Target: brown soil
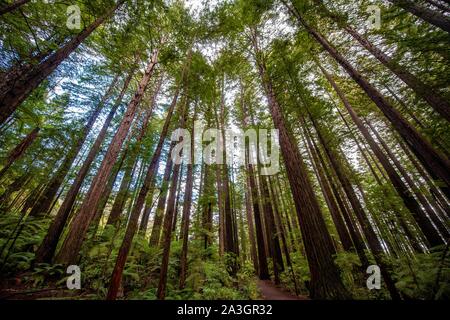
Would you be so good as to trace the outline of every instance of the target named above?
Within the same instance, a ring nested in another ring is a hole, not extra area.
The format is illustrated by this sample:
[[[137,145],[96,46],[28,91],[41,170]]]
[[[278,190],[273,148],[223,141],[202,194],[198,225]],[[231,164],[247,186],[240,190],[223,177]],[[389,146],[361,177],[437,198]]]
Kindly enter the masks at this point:
[[[297,296],[292,294],[284,289],[277,286],[270,281],[268,280],[259,280],[258,282],[258,286],[261,292],[261,294],[264,300],[309,300],[309,298],[305,296]]]

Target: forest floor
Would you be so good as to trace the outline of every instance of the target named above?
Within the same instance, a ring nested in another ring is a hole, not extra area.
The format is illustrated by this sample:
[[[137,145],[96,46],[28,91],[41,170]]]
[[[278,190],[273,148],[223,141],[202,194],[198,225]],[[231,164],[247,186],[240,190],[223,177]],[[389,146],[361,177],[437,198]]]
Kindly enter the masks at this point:
[[[286,291],[286,290],[282,288],[277,286],[272,282],[268,280],[259,280],[258,283],[258,287],[264,300],[309,300],[309,298],[305,296],[297,296],[290,293]]]
[[[83,295],[79,296],[79,292],[75,292],[68,290],[64,290],[60,288],[52,288],[31,290],[23,285],[17,283],[9,288],[4,288],[0,283],[0,300],[27,300],[50,299],[61,299],[82,298]],[[276,285],[271,280],[258,280],[257,285],[261,294],[261,298],[264,300],[309,300],[308,296],[296,296],[285,289]]]

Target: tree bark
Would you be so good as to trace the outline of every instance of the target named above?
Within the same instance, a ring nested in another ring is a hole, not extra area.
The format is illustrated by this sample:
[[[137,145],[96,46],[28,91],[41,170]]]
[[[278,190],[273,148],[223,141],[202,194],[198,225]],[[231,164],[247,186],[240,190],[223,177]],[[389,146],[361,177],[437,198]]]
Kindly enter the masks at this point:
[[[346,23],[343,27],[351,36],[376,58],[414,91],[417,95],[425,100],[437,112],[448,121],[450,121],[450,103],[438,92],[426,84],[399,64],[371,42],[360,34],[353,28]],[[335,22],[340,23],[339,16],[338,16],[330,12],[324,7],[326,14],[332,18]],[[324,6],[322,0],[316,0],[320,5]]]
[[[202,203],[202,220],[203,235],[204,250],[211,246],[212,242],[212,229],[213,225],[212,216],[212,210],[213,204],[211,198],[211,193],[214,188],[213,181],[212,170],[210,165],[203,164],[202,180],[201,181],[202,187],[200,188],[202,197],[199,199],[199,203]]]
[[[60,187],[72,166],[73,162],[78,155],[86,139],[107,101],[110,97],[119,77],[115,77],[100,102],[96,107],[83,128],[77,140],[69,151],[61,165],[45,190],[38,200],[36,206],[31,210],[30,215],[33,216],[37,216],[48,213],[51,205],[53,202]]]
[[[123,88],[110,111],[101,129],[82,166],[79,171],[75,180],[67,194],[46,235],[35,255],[36,257],[35,262],[40,263],[45,262],[50,263],[56,250],[57,245],[67,220],[75,202],[76,198],[94,160],[100,150],[101,146],[104,141],[109,127],[120,104],[132,78],[133,73],[131,71],[129,75],[125,80]]]
[[[220,129],[221,135],[222,150],[221,151],[223,155],[224,163],[219,166],[219,172],[221,184],[221,192],[223,200],[223,248],[224,252],[230,254],[227,260],[230,274],[235,275],[238,269],[237,260],[238,250],[235,237],[235,233],[236,229],[234,224],[233,213],[230,190],[229,171],[229,167],[227,163],[226,137],[225,134],[225,112],[224,79],[224,75],[222,77],[220,104],[220,115],[216,115],[216,120],[218,128]]]
[[[421,215],[417,214],[417,218],[413,213],[413,216],[432,247],[441,245],[446,243],[437,233],[433,226],[429,220],[426,216],[424,212],[420,212]],[[415,185],[411,178],[403,167],[400,162],[390,150],[385,142],[370,122],[366,121],[367,125],[369,126],[384,149],[390,158],[401,174],[403,178],[413,191],[415,189]],[[436,213],[432,209],[422,193],[420,191],[415,193],[420,202],[432,220]],[[436,225],[441,232],[446,239],[449,235],[445,227],[439,222],[435,223]]]
[[[286,238],[286,234],[282,219],[280,213],[281,207],[279,202],[280,198],[275,188],[275,183],[271,177],[269,177],[270,191],[272,201],[273,205],[274,211],[275,224],[277,228],[277,231],[280,237],[283,244],[283,250],[286,262],[290,270],[292,276],[292,280],[294,284],[295,293],[298,295],[299,294],[298,281],[293,268],[292,261],[290,256],[290,252]]]
[[[182,223],[182,231],[181,235],[182,241],[182,247],[180,261],[180,273],[179,288],[182,289],[185,287],[186,278],[187,274],[187,264],[188,242],[191,206],[192,202],[193,184],[194,177],[193,176],[194,150],[194,140],[195,139],[191,138],[190,146],[191,146],[190,158],[191,162],[187,164],[187,173],[185,189],[183,204]],[[194,115],[193,120],[191,136],[194,137],[194,123],[197,115]]]
[[[169,108],[164,125],[161,132],[159,140],[151,160],[141,187],[132,209],[129,220],[124,239],[120,248],[114,269],[111,278],[111,280],[107,295],[107,300],[115,300],[120,286],[123,271],[134,236],[136,232],[141,211],[145,203],[146,197],[153,184],[157,172],[157,168],[160,158],[163,146],[166,139],[174,110],[177,103],[180,88],[177,86],[173,101]]]
[[[24,155],[26,151],[37,138],[41,129],[39,127],[35,127],[13,150],[9,153],[7,157],[3,167],[0,171],[0,179],[1,179],[10,167],[19,159]]]
[[[32,0],[17,0],[13,2],[14,3],[3,5],[0,9],[0,16],[13,11],[17,9],[23,5],[31,1]]]
[[[103,214],[109,198],[112,191],[118,175],[122,168],[125,159],[129,150],[128,145],[122,151],[122,152],[118,160],[114,164],[110,174],[108,178],[105,190],[103,191],[98,204],[95,211],[94,217],[92,223],[96,226],[96,230],[99,226],[100,221],[101,222]]]
[[[164,236],[162,240],[163,255],[161,265],[159,282],[156,295],[159,300],[164,300],[166,295],[167,277],[171,243],[172,237],[172,226],[175,209],[176,194],[181,165],[180,160],[182,155],[178,153],[175,157],[175,163],[172,176],[172,180],[168,198],[166,214],[164,222],[163,231]],[[181,117],[179,127],[184,129],[188,112],[189,99],[185,93],[184,110],[180,115]]]
[[[40,85],[42,81],[48,77],[71,53],[75,51],[82,42],[107,19],[112,16],[117,9],[126,1],[124,0],[119,0],[116,5],[101,16],[79,34],[44,60],[35,66],[31,64],[25,69],[20,72],[17,76],[4,83],[0,83],[0,123],[3,123],[8,117],[12,115],[20,104],[30,95],[32,91]]]
[[[380,92],[361,75],[320,33],[308,25],[297,9],[289,6],[285,0],[281,0],[290,11],[305,28],[321,45],[347,72],[353,79],[366,93],[379,108],[405,141],[421,162],[435,179],[441,178],[444,183],[450,186],[450,165],[449,160],[435,150],[427,140],[401,116],[399,112],[382,96]]]
[[[176,191],[177,188],[180,170],[180,164],[176,164],[173,169],[172,180],[170,188],[167,206],[166,215],[164,222],[163,230],[165,230],[164,235],[162,241],[163,255],[160,272],[160,277],[157,292],[157,298],[161,300],[165,299],[166,292],[167,278],[168,267],[170,252],[170,247],[172,235],[172,223],[175,209]]]
[[[397,173],[387,157],[370,134],[368,130],[364,125],[362,121],[356,113],[345,95],[330,75],[319,64],[319,67],[337,94],[350,115],[352,119],[364,137],[377,158],[385,170],[392,184],[417,223],[432,247],[443,243],[442,240],[436,232],[418,203],[400,177]]]
[[[450,19],[444,15],[432,10],[412,1],[408,0],[389,0],[389,1],[427,22],[449,33],[450,33]]]
[[[255,238],[255,230],[253,216],[252,205],[253,201],[251,197],[249,177],[247,172],[246,182],[245,197],[246,215],[248,227],[248,234],[250,245],[250,252],[253,265],[256,272],[258,269],[258,261],[256,245]]]
[[[332,191],[349,231],[356,253],[357,253],[363,267],[368,267],[370,264],[365,252],[366,246],[362,236],[359,230],[357,223],[354,218],[346,200],[342,193],[342,189],[335,180],[334,175],[330,172],[329,167],[325,161],[316,142],[313,138],[311,133],[307,129],[307,133],[313,145],[316,154],[323,168],[328,181],[330,184]]]
[[[171,156],[172,151],[175,144],[171,143],[167,157],[166,165],[160,190],[160,194],[157,205],[154,218],[152,229],[150,237],[150,245],[155,247],[159,245],[161,233],[161,228],[164,216],[164,212],[166,207],[166,203],[168,191],[169,187],[173,164],[173,160]]]
[[[281,250],[279,239],[275,225],[275,220],[271,201],[270,197],[269,188],[266,178],[260,175],[261,195],[263,206],[264,214],[264,218],[269,249],[272,259],[273,264],[274,281],[276,285],[280,285],[280,274],[284,269],[284,267]]]
[[[174,239],[178,240],[177,234],[178,216],[180,202],[181,194],[181,186],[183,175],[183,167],[181,167],[180,170],[179,180],[178,183],[176,200],[174,214],[172,224],[172,235],[174,235]],[[179,233],[180,234],[180,238],[182,238],[183,226],[183,221],[181,221],[181,229]],[[164,238],[164,233],[163,236]]]
[[[126,162],[125,170],[120,187],[115,199],[108,219],[107,224],[112,225],[117,225],[125,205],[130,195],[129,191],[136,167],[139,161],[139,153],[141,150],[142,141],[147,133],[147,129],[155,107],[156,101],[162,82],[162,77],[160,77],[152,98],[150,108],[145,110],[145,114],[142,120],[142,124],[138,134],[131,148],[129,157]]]
[[[220,257],[222,257],[224,253],[224,246],[225,248],[224,241],[224,210],[223,189],[222,185],[223,183],[222,178],[221,169],[218,164],[215,164],[216,181],[217,189],[218,206],[219,222],[219,231],[218,229],[219,237],[219,253]]]
[[[304,135],[307,143],[312,164],[313,164],[313,170],[314,170],[322,190],[323,195],[329,209],[330,213],[338,234],[341,241],[342,246],[345,251],[349,251],[352,249],[353,245],[351,238],[344,221],[339,210],[338,205],[335,200],[332,194],[331,189],[325,177],[316,152],[311,142],[311,140],[304,127],[305,134]],[[304,121],[303,124],[305,126]]]
[[[118,227],[118,224],[125,205],[130,195],[130,191],[131,183],[135,174],[136,166],[138,165],[139,159],[137,154],[132,154],[130,158],[128,158],[125,165],[125,169],[120,186],[115,198],[106,224]]]
[[[387,265],[384,263],[383,258],[384,251],[371,223],[356,194],[351,183],[346,174],[337,154],[329,147],[329,143],[323,135],[315,120],[311,116],[311,120],[321,143],[334,170],[347,196],[365,235],[371,250],[380,269],[388,290],[393,300],[400,299],[400,296],[393,280],[387,269]]]
[[[383,186],[385,182],[378,176],[371,164],[370,158],[379,171],[383,177],[387,182],[389,178],[385,176],[384,170],[380,167],[377,160],[373,156],[367,149],[364,142],[362,142],[362,146],[357,136],[354,134],[352,129],[342,113],[339,109],[337,109],[338,113],[345,124],[347,128],[351,134],[353,139],[356,143],[358,148],[366,162],[367,165],[371,171],[376,181],[379,186]],[[419,242],[416,235],[411,230],[411,226],[408,224],[396,203],[388,203],[388,205],[393,211],[399,223],[411,245],[416,252],[420,253],[424,253],[424,248]],[[386,198],[389,198],[389,194],[387,189],[382,187],[382,191]],[[398,236],[398,233],[395,235]]]
[[[99,169],[82,204],[78,213],[74,220],[66,238],[57,257],[56,262],[64,264],[69,264],[75,262],[83,241],[100,200],[115,162],[135,116],[137,108],[141,101],[153,73],[158,57],[157,49],[153,54],[146,68],[145,73],[132,100],[130,101],[122,121],[111,143]]]
[[[253,35],[253,44],[260,76],[263,83],[264,90],[269,104],[270,111],[275,126],[279,131],[279,138],[281,149],[285,164],[288,178],[290,183],[307,257],[311,274],[311,288],[310,293],[312,298],[327,299],[346,299],[351,297],[345,288],[340,278],[339,272],[333,260],[335,252],[332,240],[325,223],[316,197],[306,170],[304,162],[298,148],[289,132],[279,104],[275,96],[272,86],[271,80],[266,71],[266,67],[261,53],[259,49],[255,31]]]
[[[410,161],[414,166],[419,174],[425,181],[428,185],[430,189],[430,193],[435,197],[442,208],[446,213],[446,217],[449,218],[450,216],[450,206],[448,201],[444,192],[441,193],[427,174],[411,153],[408,147],[404,143],[404,142],[399,139],[397,140]]]
[[[248,148],[246,148],[246,163],[248,186],[248,192],[252,202],[253,214],[255,225],[255,229],[257,249],[257,255],[255,251],[255,255],[257,258],[257,262],[254,264],[258,267],[254,269],[257,271],[259,279],[264,280],[270,279],[268,268],[265,245],[264,238],[262,218],[258,201],[259,197],[258,189],[256,184],[254,168],[253,164],[250,163],[250,157],[253,156]],[[241,107],[243,115],[242,119],[244,127],[248,127],[247,117],[248,113],[246,108],[246,104],[242,103]]]

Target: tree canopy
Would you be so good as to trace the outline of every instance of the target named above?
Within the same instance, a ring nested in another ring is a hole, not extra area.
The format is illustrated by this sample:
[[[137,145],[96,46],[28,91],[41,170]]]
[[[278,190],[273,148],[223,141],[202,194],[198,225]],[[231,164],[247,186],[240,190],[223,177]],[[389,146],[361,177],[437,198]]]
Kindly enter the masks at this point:
[[[270,299],[265,289],[269,282],[290,292],[290,297],[316,299],[448,299],[450,295],[449,219],[450,207],[450,50],[450,5],[444,0],[337,1],[321,0],[121,0],[31,1],[0,1],[0,296],[21,298],[60,297],[83,299]],[[83,275],[79,290],[67,288],[67,266],[77,265]],[[30,288],[48,289],[45,297],[25,290]],[[373,269],[381,284],[366,280]]]

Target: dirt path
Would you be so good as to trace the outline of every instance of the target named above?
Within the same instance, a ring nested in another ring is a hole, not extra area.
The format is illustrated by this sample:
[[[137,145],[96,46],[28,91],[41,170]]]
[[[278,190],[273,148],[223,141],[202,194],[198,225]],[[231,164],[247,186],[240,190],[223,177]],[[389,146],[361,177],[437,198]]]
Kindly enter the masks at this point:
[[[309,300],[307,297],[303,296],[296,296],[279,287],[278,287],[268,280],[259,280],[258,283],[258,288],[260,289],[262,296],[264,300]]]

